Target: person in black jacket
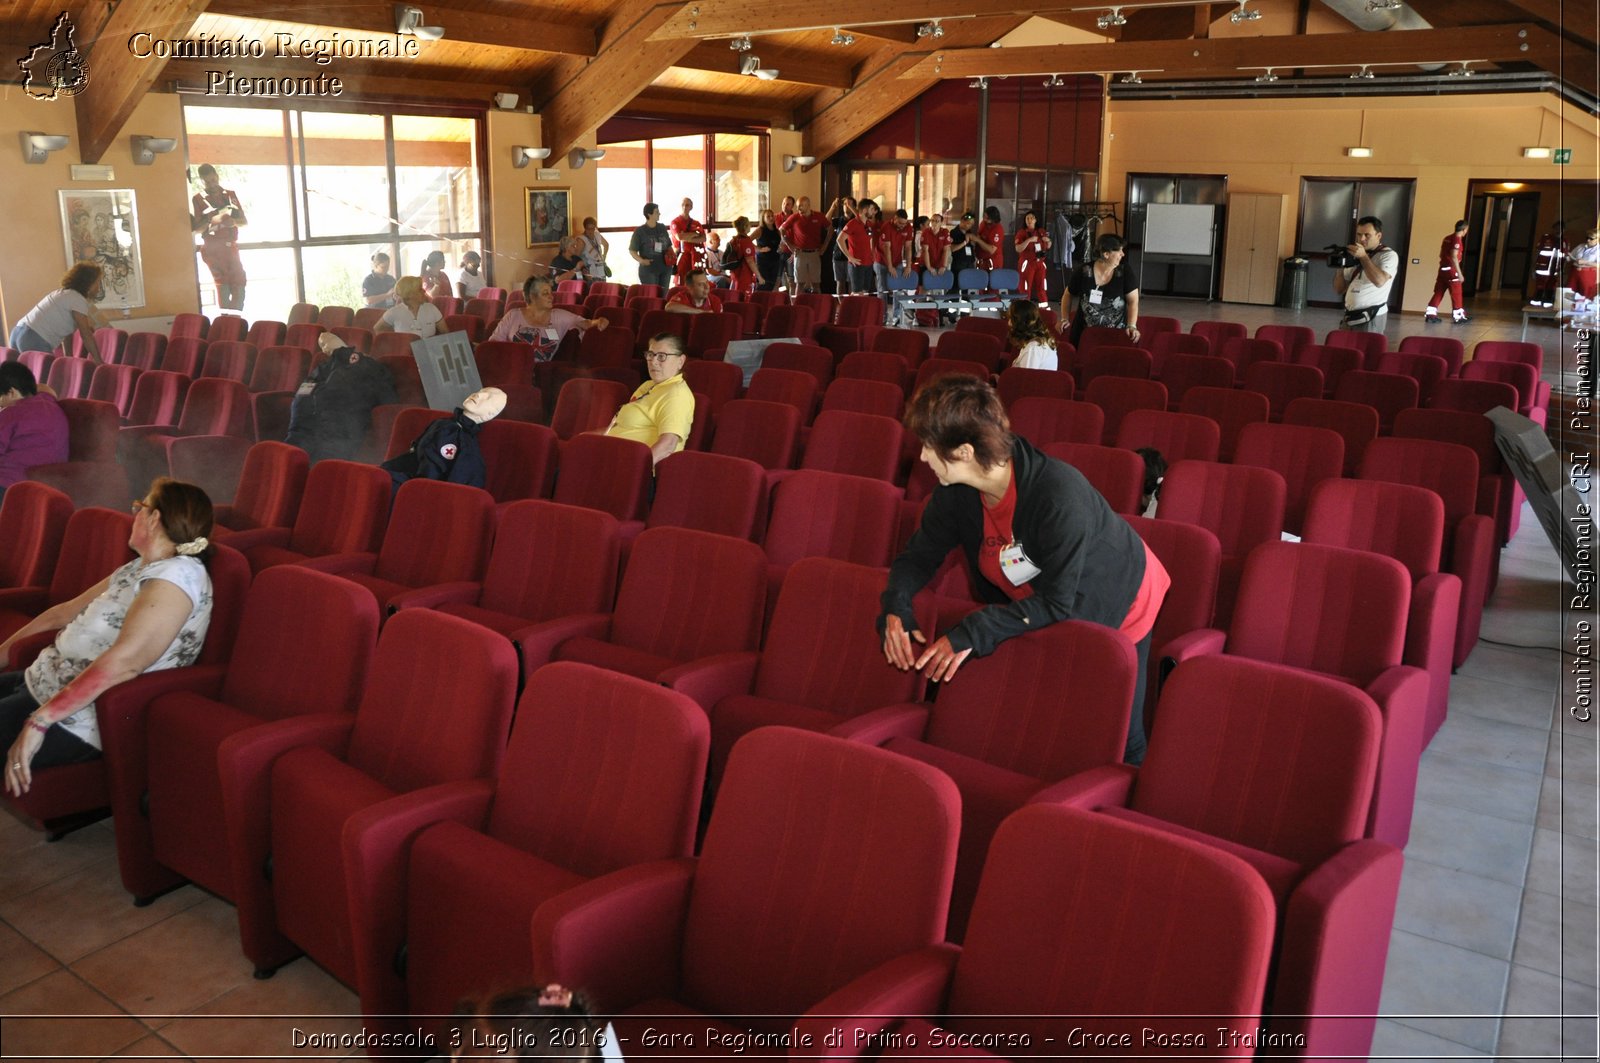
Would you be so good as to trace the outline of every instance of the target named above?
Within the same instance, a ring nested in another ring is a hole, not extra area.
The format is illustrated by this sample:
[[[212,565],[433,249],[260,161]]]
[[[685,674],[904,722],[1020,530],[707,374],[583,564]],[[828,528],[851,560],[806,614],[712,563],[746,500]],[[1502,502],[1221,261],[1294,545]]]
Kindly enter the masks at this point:
[[[954,375],[935,379],[913,398],[904,423],[922,441],[922,456],[940,480],[909,543],[891,567],[878,624],[887,661],[902,669],[917,668],[931,680],[950,681],[970,654],[986,655],[1007,639],[1067,618],[1087,621],[1122,630],[1137,647],[1138,672],[1125,759],[1138,764],[1145,749],[1142,709],[1151,632],[1170,578],[1133,529],[1075,468],[1047,456],[1013,433],[994,387],[974,377]],[[965,551],[983,606],[930,644],[916,623],[911,600],[958,545]],[[912,640],[925,646],[918,655]]]
[[[290,423],[285,441],[307,451],[313,464],[329,458],[354,459],[364,440],[374,407],[399,401],[389,368],[344,344],[336,334],[324,331],[318,338],[318,347],[327,355],[300,386],[291,405]]]
[[[396,490],[409,479],[424,478],[482,488],[486,485],[487,468],[477,437],[483,425],[503,411],[508,400],[502,389],[489,387],[469,395],[450,417],[437,419],[431,422],[404,453],[383,463],[382,467],[390,473]]]

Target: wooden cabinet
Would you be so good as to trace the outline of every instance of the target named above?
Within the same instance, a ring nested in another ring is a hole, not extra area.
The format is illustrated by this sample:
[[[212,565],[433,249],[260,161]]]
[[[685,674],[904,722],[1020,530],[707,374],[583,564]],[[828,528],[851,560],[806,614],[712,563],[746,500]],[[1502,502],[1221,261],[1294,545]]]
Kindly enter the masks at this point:
[[[1229,193],[1220,299],[1230,302],[1270,305],[1275,302],[1285,200],[1283,194]]]

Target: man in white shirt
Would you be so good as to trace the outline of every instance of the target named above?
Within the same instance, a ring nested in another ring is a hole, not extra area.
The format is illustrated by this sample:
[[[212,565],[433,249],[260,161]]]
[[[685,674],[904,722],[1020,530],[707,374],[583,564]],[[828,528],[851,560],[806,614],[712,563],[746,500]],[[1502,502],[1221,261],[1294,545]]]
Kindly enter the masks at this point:
[[[1365,216],[1358,219],[1354,242],[1346,248],[1356,261],[1356,266],[1337,269],[1333,279],[1334,291],[1343,296],[1346,311],[1344,328],[1382,332],[1390,292],[1399,266],[1398,253],[1382,244],[1382,222],[1375,216]]]

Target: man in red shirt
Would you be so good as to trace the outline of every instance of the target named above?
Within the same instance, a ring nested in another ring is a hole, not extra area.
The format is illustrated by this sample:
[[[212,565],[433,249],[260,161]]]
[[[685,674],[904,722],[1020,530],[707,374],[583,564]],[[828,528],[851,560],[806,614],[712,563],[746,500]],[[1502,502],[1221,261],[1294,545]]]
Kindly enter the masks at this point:
[[[1446,236],[1441,243],[1438,272],[1432,297],[1425,311],[1425,324],[1438,322],[1438,309],[1444,295],[1447,290],[1452,301],[1452,323],[1463,323],[1468,320],[1463,307],[1463,276],[1461,264],[1464,253],[1464,235],[1468,228],[1468,222],[1458,219],[1451,234]]]
[[[850,282],[852,294],[871,294],[876,290],[874,270],[878,254],[879,211],[875,201],[863,198],[857,204],[857,213],[845,226],[842,233],[846,258],[850,265]]]
[[[935,213],[930,219],[929,224],[922,234],[923,257],[922,264],[928,272],[939,274],[948,273],[950,268],[949,251],[951,240],[949,231],[945,225],[943,215]]]
[[[778,224],[784,240],[794,253],[794,270],[796,286],[806,291],[817,291],[821,282],[821,265],[820,252],[830,230],[830,225],[827,216],[813,210],[809,195],[799,198],[797,210]]]
[[[669,223],[669,234],[677,257],[676,274],[682,285],[690,272],[701,265],[701,253],[706,241],[705,226],[691,217],[692,199],[685,197],[681,203],[682,213]]]
[[[703,269],[696,268],[689,272],[683,285],[675,289],[668,295],[664,308],[667,312],[693,314],[720,313],[723,309],[720,299],[712,293],[710,280]]]

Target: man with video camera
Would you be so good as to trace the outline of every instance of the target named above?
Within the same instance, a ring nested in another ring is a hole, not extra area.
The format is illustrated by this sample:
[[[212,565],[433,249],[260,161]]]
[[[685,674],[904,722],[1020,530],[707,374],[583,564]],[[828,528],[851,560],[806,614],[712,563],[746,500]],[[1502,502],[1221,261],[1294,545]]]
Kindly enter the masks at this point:
[[[1382,223],[1376,216],[1365,216],[1358,219],[1354,241],[1343,251],[1330,256],[1330,264],[1336,267],[1333,282],[1334,291],[1343,296],[1345,308],[1343,327],[1351,330],[1382,331],[1390,292],[1399,266],[1399,256],[1394,250],[1382,244]]]

